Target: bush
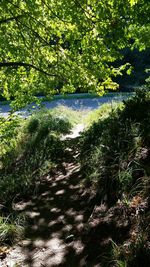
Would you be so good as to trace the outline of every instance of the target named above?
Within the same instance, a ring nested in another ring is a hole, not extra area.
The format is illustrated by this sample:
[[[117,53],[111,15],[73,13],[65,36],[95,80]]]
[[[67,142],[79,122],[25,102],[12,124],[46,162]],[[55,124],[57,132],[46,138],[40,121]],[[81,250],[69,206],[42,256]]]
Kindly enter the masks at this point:
[[[99,116],[99,120],[96,120],[82,136],[81,145],[81,165],[86,182],[95,188],[96,194],[94,201],[97,211],[97,217],[92,220],[92,214],[94,216],[94,210],[90,217],[94,225],[97,218],[98,224],[89,234],[101,233],[101,229],[107,232],[107,225],[111,226],[110,238],[112,238],[112,248],[108,251],[104,247],[104,253],[106,261],[104,265],[119,267],[139,267],[141,266],[150,267],[150,248],[149,244],[150,230],[149,221],[150,223],[150,215],[149,211],[150,205],[150,128],[150,94],[148,90],[138,90],[135,97],[124,102],[124,106],[112,111],[106,116]],[[103,216],[99,211],[102,205],[106,206],[106,211]],[[102,227],[106,222],[106,227]],[[122,217],[122,223],[120,220]]]

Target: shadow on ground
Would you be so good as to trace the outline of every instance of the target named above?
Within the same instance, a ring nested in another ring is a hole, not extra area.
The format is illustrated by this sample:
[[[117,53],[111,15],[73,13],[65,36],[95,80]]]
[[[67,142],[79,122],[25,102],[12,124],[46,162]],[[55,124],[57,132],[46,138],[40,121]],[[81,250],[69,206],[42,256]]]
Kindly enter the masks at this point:
[[[131,226],[125,208],[118,206],[108,209],[105,203],[98,204],[97,199],[91,197],[91,191],[83,185],[79,162],[78,161],[79,151],[78,138],[68,140],[64,140],[66,149],[65,153],[62,157],[62,162],[59,162],[57,169],[53,174],[49,173],[41,178],[38,188],[28,200],[16,203],[14,206],[16,210],[22,211],[26,214],[28,223],[25,229],[25,239],[18,244],[13,250],[6,262],[11,262],[11,258],[20,267],[54,267],[58,266],[65,267],[98,267],[115,266],[113,261],[109,261],[112,247],[112,240],[117,243],[121,244],[124,240],[128,238],[128,234]],[[1,266],[10,266],[6,264]]]
[[[40,185],[34,195],[30,197],[30,200],[25,203],[23,209],[28,219],[28,225],[25,231],[25,240],[20,244],[22,252],[24,256],[24,266],[36,267],[49,266],[87,266],[84,253],[84,244],[81,237],[85,222],[89,219],[89,211],[87,211],[87,202],[89,198],[89,194],[85,190],[82,184],[82,180],[80,172],[80,166],[78,162],[78,152],[76,148],[77,138],[73,140],[65,140],[66,144],[66,154],[62,163],[59,164],[56,174],[48,174],[40,180]],[[19,209],[19,203],[17,203],[15,207]]]

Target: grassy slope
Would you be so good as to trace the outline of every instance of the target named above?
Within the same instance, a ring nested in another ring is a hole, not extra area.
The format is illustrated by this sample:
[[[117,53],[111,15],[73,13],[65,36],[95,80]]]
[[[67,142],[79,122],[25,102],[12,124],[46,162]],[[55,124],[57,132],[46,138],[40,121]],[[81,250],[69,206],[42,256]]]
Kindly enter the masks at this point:
[[[74,125],[82,120],[83,114],[64,107],[61,107],[51,110],[42,109],[41,111],[35,113],[27,119],[25,120],[17,116],[11,116],[7,118],[0,118],[0,170],[0,202],[1,206],[0,219],[0,243],[9,242],[13,241],[14,237],[17,236],[21,229],[20,222],[22,225],[22,215],[14,213],[13,208],[13,201],[17,198],[34,193],[35,189],[37,190],[38,180],[40,176],[44,175],[48,172],[51,172],[59,163],[60,157],[63,157],[64,151],[64,146],[60,139],[61,136],[69,133],[71,129]]]
[[[115,104],[112,109],[111,105],[105,104],[97,111],[90,113],[86,119],[88,130],[83,134],[81,142],[81,161],[87,186],[96,192],[94,199],[89,204],[87,208],[92,209],[90,217],[83,238],[88,239],[89,258],[96,259],[101,262],[102,266],[131,267],[150,266],[149,236],[150,232],[149,223],[149,177],[150,173],[149,164],[150,159],[149,155],[150,147],[150,97],[149,93],[140,91],[135,98],[128,101],[124,104]],[[80,122],[83,118],[85,114],[80,113],[61,108],[57,110],[47,112],[43,111],[35,115],[26,121],[15,119],[8,120],[1,134],[6,135],[5,142],[1,143],[3,153],[1,165],[2,171],[2,177],[0,187],[2,193],[7,192],[1,199],[4,205],[8,205],[11,210],[11,204],[15,196],[22,191],[21,184],[26,195],[26,190],[32,190],[36,173],[36,179],[51,169],[59,160],[59,154],[63,155],[64,148],[61,143],[59,138],[61,134],[67,133],[74,124]],[[3,216],[0,221],[0,232],[1,242],[14,238],[14,233],[18,234],[14,222],[15,218],[8,220],[8,222]],[[20,184],[19,176],[22,174]],[[8,232],[3,230],[8,228]],[[11,195],[11,199],[7,197]],[[8,134],[8,129],[11,129]],[[4,232],[7,233],[5,237]]]
[[[150,95],[148,92],[140,91],[134,98],[127,101],[121,108],[115,109],[111,112],[107,108],[107,115],[101,111],[99,120],[97,120],[97,111],[95,121],[84,135],[81,144],[81,159],[83,172],[86,178],[86,183],[97,192],[93,202],[95,207],[87,225],[89,238],[89,243],[94,246],[95,243],[98,250],[94,252],[93,257],[101,258],[103,262],[103,266],[113,266],[120,267],[124,266],[128,267],[139,267],[143,265],[146,267],[150,266],[149,233],[150,235],[149,220],[149,184],[150,170],[149,166],[150,160],[150,126]],[[101,254],[105,254],[104,259]]]

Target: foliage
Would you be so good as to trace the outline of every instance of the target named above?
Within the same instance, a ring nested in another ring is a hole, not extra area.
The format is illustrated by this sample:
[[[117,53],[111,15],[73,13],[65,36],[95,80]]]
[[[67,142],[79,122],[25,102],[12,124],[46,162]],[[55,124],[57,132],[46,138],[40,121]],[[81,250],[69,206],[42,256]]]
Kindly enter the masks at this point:
[[[0,139],[1,150],[1,166],[0,189],[0,200],[3,204],[7,203],[7,206],[11,205],[12,199],[21,193],[23,195],[28,191],[32,190],[38,177],[51,170],[56,164],[63,155],[63,145],[60,139],[60,135],[69,133],[72,126],[73,121],[70,122],[65,115],[65,110],[61,111],[61,117],[59,116],[60,112],[60,108],[54,112],[43,110],[34,114],[26,120],[21,119],[17,117],[13,117],[8,119],[2,119],[3,122],[1,130],[3,134],[3,139]],[[71,110],[70,112],[70,119],[71,121]],[[63,115],[62,111],[64,111],[64,116]]]
[[[149,57],[150,53],[150,49],[147,49],[140,51],[137,49],[132,49],[126,48],[121,52],[123,57],[121,60],[117,60],[114,64],[115,67],[119,66],[122,64],[130,63],[132,67],[131,73],[129,76],[128,74],[124,72],[122,74],[124,75],[120,76],[119,76],[113,79],[115,81],[118,83],[121,90],[131,91],[136,88],[145,84],[145,80],[149,77],[149,73],[144,70],[149,69],[150,63]]]
[[[94,238],[101,244],[101,240],[99,233],[105,232],[104,242],[107,243],[108,235],[112,249],[107,250],[107,244],[102,251],[100,246],[100,256],[104,254],[104,266],[102,258],[102,266],[129,267],[139,267],[143,265],[147,267],[150,265],[150,252],[149,243],[150,229],[149,225],[150,215],[150,170],[149,166],[150,162],[150,147],[149,138],[150,130],[149,126],[150,122],[150,94],[148,86],[137,91],[135,96],[124,102],[123,106],[111,111],[105,118],[101,112],[98,120],[94,121],[83,135],[81,142],[81,161],[84,178],[86,183],[90,186],[95,189],[95,197],[93,201],[95,206],[93,212],[90,217],[92,228],[90,232],[91,237],[93,233]],[[105,207],[105,214],[100,213],[103,206]],[[98,221],[95,227],[92,225]]]
[[[86,133],[83,136],[82,145],[81,160],[83,169],[87,178],[93,184],[96,182],[99,186],[99,193],[101,197],[107,196],[108,203],[111,205],[124,195],[128,195],[135,190],[132,189],[136,186],[136,191],[141,190],[141,181],[143,184],[146,179],[142,181],[138,178],[149,175],[148,171],[143,164],[144,158],[147,158],[148,152],[143,151],[148,151],[149,143],[149,137],[150,131],[148,126],[149,124],[149,107],[150,101],[149,96],[149,92],[143,90],[137,92],[136,96],[126,101],[123,108],[113,111],[105,118],[93,123]],[[140,183],[139,189],[137,183]]]
[[[1,15],[0,24],[0,72],[1,80],[0,85],[3,95],[8,99],[11,97],[15,98],[15,104],[19,108],[27,103],[35,100],[34,95],[42,91],[47,94],[73,92],[77,89],[92,91],[102,94],[106,88],[115,89],[118,85],[112,81],[112,77],[119,75],[126,69],[129,73],[130,66],[128,63],[123,66],[115,68],[111,65],[116,59],[120,58],[120,50],[126,47],[139,47],[142,49],[149,46],[149,18],[150,4],[145,0],[140,1],[120,0],[99,1],[93,0],[84,1],[74,0],[67,1],[63,0],[56,1],[50,0],[16,1],[18,0],[8,1],[2,0],[0,10]]]
[[[138,229],[142,231],[141,233],[135,233],[136,236],[133,241],[132,238],[124,243],[123,245],[118,245],[113,242],[112,243],[112,261],[114,262],[114,266],[119,267],[139,267],[143,264],[146,267],[148,267],[150,263],[150,254],[148,246],[147,238],[145,237],[145,233],[141,230],[143,229]]]
[[[16,141],[17,143],[16,137],[18,134],[21,126],[22,120],[21,118],[16,116],[10,115],[8,118],[0,117],[0,154],[0,169],[2,168],[3,156],[4,158],[6,154],[10,156],[14,150],[16,146]],[[13,155],[12,156],[13,158]]]
[[[43,109],[38,112],[34,113],[29,118],[25,119],[12,115],[7,118],[1,118],[0,123],[1,123],[0,132],[1,137],[0,142],[1,151],[0,158],[0,201],[2,210],[0,215],[0,244],[9,243],[13,243],[14,241],[22,236],[24,227],[25,221],[21,215],[18,216],[13,209],[13,201],[28,194],[33,193],[31,194],[37,193],[40,177],[47,173],[51,172],[54,167],[59,163],[60,157],[63,157],[64,151],[64,147],[60,139],[61,135],[69,133],[73,125],[78,122],[79,116],[78,112],[62,107],[60,107],[53,110],[49,110]],[[78,119],[75,119],[77,115]]]

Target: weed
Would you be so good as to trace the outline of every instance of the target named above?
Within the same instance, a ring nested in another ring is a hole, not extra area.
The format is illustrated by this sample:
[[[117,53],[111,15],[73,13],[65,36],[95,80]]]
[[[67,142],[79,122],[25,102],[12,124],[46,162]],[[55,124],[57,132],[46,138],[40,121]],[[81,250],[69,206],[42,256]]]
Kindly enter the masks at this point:
[[[23,227],[23,221],[19,220],[22,218],[20,217],[14,219],[10,214],[9,216],[5,217],[0,216],[0,244],[9,243],[13,243],[13,242],[16,238],[17,240],[21,238],[22,237],[24,228]]]

